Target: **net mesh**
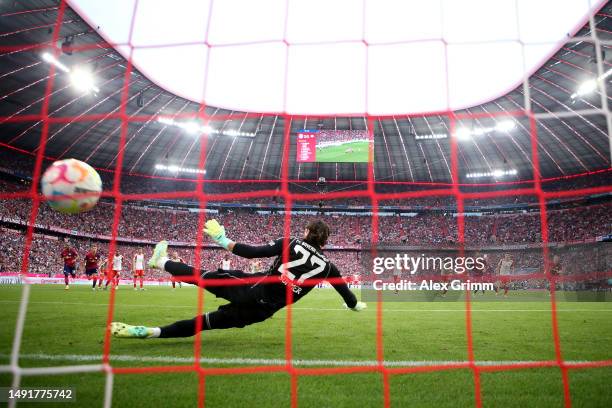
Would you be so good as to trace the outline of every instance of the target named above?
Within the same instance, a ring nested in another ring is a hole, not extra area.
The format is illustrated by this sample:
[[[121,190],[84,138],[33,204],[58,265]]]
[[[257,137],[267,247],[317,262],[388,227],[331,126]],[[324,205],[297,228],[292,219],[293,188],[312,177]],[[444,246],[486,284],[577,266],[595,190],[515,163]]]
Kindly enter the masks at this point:
[[[464,362],[402,366],[385,365],[385,345],[383,331],[384,314],[381,294],[376,303],[376,363],[337,367],[302,368],[295,366],[292,325],[293,319],[291,302],[292,292],[287,290],[288,306],[285,333],[284,363],[243,367],[204,367],[201,362],[203,355],[201,338],[203,334],[198,330],[193,344],[194,364],[135,367],[116,367],[111,363],[112,347],[110,324],[113,320],[116,305],[115,290],[111,289],[101,364],[30,368],[21,367],[19,363],[20,353],[31,287],[27,282],[23,286],[9,365],[2,367],[2,371],[13,373],[12,387],[19,387],[22,376],[95,372],[106,372],[104,407],[111,407],[113,394],[113,379],[115,375],[181,372],[196,372],[199,378],[198,405],[205,406],[206,378],[210,376],[286,372],[291,376],[291,406],[298,406],[298,380],[300,376],[319,376],[369,372],[380,374],[385,406],[391,406],[390,378],[394,375],[452,370],[469,370],[473,376],[473,391],[476,407],[482,406],[481,375],[486,372],[554,367],[561,371],[565,406],[572,406],[568,370],[612,366],[612,360],[581,362],[569,362],[564,360],[562,343],[560,339],[554,280],[547,261],[544,277],[551,283],[550,313],[555,359],[547,361],[479,365],[475,359],[472,323],[472,306],[470,291],[466,291],[465,310],[465,329],[468,360]],[[375,190],[376,183],[373,162],[368,163],[367,189],[360,191],[329,192],[323,199],[367,197],[372,205],[371,228],[373,245],[378,241],[379,233],[378,209],[381,201],[446,196],[455,197],[457,208],[457,233],[460,246],[465,244],[464,204],[466,200],[523,195],[536,197],[539,204],[542,250],[544,259],[549,260],[548,249],[547,201],[556,198],[584,195],[610,191],[609,186],[577,189],[569,191],[545,191],[542,186],[537,128],[537,120],[577,116],[605,115],[608,131],[612,128],[612,122],[605,85],[601,90],[601,106],[566,112],[533,112],[531,103],[529,77],[523,79],[523,105],[513,112],[458,113],[450,111],[444,113],[449,120],[451,135],[461,121],[499,117],[523,117],[528,124],[531,148],[529,159],[533,166],[533,183],[518,189],[511,185],[505,190],[471,192],[461,190],[457,140],[453,136],[450,140],[451,151],[450,164],[452,183],[443,187],[409,192],[380,193]],[[118,120],[120,124],[119,144],[115,161],[113,189],[105,192],[105,196],[113,198],[115,202],[109,258],[112,258],[117,248],[117,233],[124,201],[138,199],[191,197],[197,199],[202,210],[216,196],[204,193],[204,176],[198,174],[195,191],[146,194],[124,194],[121,190],[124,154],[129,122],[147,122],[154,117],[140,114],[127,115],[126,110],[131,82],[133,46],[128,42],[129,53],[120,96],[121,103],[118,109],[104,114],[84,114],[74,117],[51,116],[49,108],[56,79],[56,66],[50,65],[40,114],[16,114],[1,119],[5,122],[24,121],[41,121],[42,127],[30,191],[26,193],[1,193],[1,199],[30,199],[32,203],[22,259],[21,273],[27,275],[35,223],[43,199],[38,192],[46,144],[50,137],[50,124],[55,123],[71,123],[75,121],[101,121]],[[223,194],[224,199],[244,199],[277,196],[284,200],[285,210],[283,235],[289,238],[291,231],[291,210],[295,200],[322,199],[319,193],[307,194],[290,192],[289,176],[291,125],[297,116],[283,114],[284,129],[280,191],[266,190],[251,192]],[[2,46],[4,54],[57,44],[68,4],[62,0],[57,8],[57,19],[53,27],[53,36],[50,44]],[[602,41],[598,38],[593,14],[588,19],[591,36],[572,39],[592,43],[596,51],[597,75],[602,76],[605,72],[602,56]],[[195,253],[195,266],[200,264],[206,212],[200,211],[198,217]],[[199,168],[206,168],[207,136],[202,134],[199,139]],[[373,139],[377,121],[385,118],[365,115],[369,137]],[[199,287],[197,301],[198,316],[202,314],[207,295]],[[201,104],[197,117],[206,124],[213,118],[205,113],[206,104]],[[130,38],[132,34],[138,1],[133,10]],[[286,246],[283,251],[283,262],[289,260]],[[216,115],[213,120],[223,120],[222,116]],[[59,54],[60,50],[55,46],[54,53]],[[262,116],[258,113],[244,117]],[[199,330],[203,322],[198,319]],[[211,47],[205,40],[203,46]]]

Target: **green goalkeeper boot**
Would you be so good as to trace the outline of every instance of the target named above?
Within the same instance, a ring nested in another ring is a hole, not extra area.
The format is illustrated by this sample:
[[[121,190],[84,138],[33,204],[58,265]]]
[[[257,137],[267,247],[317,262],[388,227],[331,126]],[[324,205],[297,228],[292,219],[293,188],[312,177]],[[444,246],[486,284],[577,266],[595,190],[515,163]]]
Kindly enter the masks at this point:
[[[143,326],[134,326],[119,322],[111,322],[111,332],[114,337],[121,338],[134,338],[143,339],[151,337],[153,334],[153,329]]]

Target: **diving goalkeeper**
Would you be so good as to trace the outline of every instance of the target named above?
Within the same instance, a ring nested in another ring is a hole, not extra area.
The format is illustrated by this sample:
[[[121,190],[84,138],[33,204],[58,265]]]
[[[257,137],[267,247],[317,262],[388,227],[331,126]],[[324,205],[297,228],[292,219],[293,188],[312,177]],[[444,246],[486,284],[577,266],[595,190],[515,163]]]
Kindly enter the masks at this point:
[[[329,279],[335,289],[343,298],[346,306],[353,311],[360,311],[366,308],[366,304],[358,301],[341,278],[339,271],[322,252],[330,233],[328,225],[322,221],[311,221],[305,229],[303,239],[292,238],[288,240],[288,262],[282,265],[282,251],[285,239],[281,238],[262,246],[253,246],[235,242],[227,238],[223,227],[214,219],[206,222],[204,231],[219,245],[236,255],[246,258],[277,257],[267,272],[251,274],[236,270],[197,271],[205,289],[217,296],[230,301],[216,310],[189,320],[182,320],[163,327],[133,326],[118,322],[111,323],[111,332],[115,337],[126,338],[166,338],[187,337],[195,335],[197,331],[197,320],[201,319],[200,328],[204,330],[239,328],[268,319],[278,311],[287,305],[287,289],[294,293],[291,301],[296,302],[312,290],[315,284],[324,279]],[[167,271],[176,279],[188,283],[193,283],[194,268],[180,262],[171,261],[167,256],[167,241],[162,241],[156,245],[152,258],[149,262],[149,266]],[[206,283],[221,279],[230,280],[231,285],[206,285]],[[270,282],[271,277],[279,280]]]

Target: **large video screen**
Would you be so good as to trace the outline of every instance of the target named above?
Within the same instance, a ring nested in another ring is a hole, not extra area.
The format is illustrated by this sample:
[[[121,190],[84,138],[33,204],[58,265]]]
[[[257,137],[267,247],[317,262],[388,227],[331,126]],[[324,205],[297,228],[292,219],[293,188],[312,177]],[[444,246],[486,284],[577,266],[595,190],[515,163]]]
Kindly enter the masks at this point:
[[[367,130],[303,130],[298,132],[297,137],[297,162],[329,162],[368,163],[370,160],[370,145],[372,141],[369,136]]]

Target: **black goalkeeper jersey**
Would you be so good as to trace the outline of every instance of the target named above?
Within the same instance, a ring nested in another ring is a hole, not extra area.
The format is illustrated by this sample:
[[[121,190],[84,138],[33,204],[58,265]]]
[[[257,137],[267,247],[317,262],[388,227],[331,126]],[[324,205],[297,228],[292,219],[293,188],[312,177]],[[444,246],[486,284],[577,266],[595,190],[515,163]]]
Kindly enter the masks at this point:
[[[280,238],[264,246],[257,247],[236,243],[233,249],[234,254],[247,258],[256,258],[277,256],[269,270],[263,274],[267,276],[280,276],[281,283],[268,283],[262,282],[255,285],[260,291],[263,301],[276,304],[282,306],[286,304],[286,291],[288,286],[293,293],[293,302],[297,301],[307,294],[320,281],[326,279],[334,279],[330,283],[343,298],[348,307],[354,307],[357,302],[356,298],[342,279],[337,267],[317,248],[302,240],[295,238],[289,239],[288,246],[288,262],[284,265],[282,254],[284,238]]]

